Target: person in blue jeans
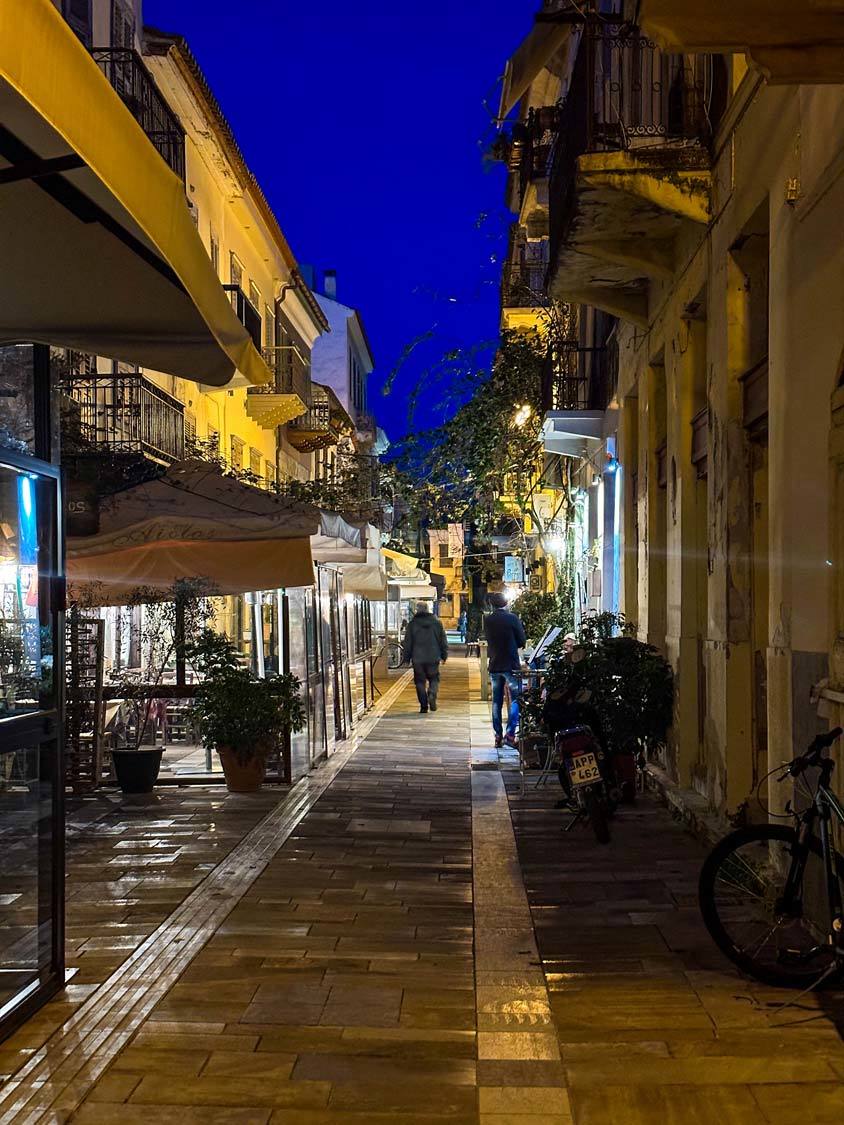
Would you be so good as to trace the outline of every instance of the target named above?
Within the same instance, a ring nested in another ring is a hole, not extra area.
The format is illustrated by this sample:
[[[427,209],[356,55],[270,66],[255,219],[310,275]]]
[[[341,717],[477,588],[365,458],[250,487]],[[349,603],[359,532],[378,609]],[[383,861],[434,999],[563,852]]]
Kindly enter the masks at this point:
[[[484,632],[488,647],[489,670],[492,687],[492,717],[496,747],[501,747],[505,743],[513,748],[517,746],[516,734],[519,720],[519,680],[517,674],[520,667],[519,650],[526,645],[526,636],[522,622],[516,614],[508,611],[505,597],[497,592],[487,595],[492,612],[484,617]],[[505,684],[509,687],[511,696],[507,732],[503,731],[502,714]]]

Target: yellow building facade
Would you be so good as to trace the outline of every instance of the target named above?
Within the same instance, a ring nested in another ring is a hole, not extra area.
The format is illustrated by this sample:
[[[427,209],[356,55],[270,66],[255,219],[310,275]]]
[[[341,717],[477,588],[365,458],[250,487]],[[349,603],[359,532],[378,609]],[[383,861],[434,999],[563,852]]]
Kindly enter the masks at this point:
[[[619,41],[605,51],[611,27],[554,23],[557,5],[550,4],[532,36],[533,56],[522,47],[511,62],[506,83],[522,126],[532,126],[533,167],[521,184],[522,228],[548,240],[546,292],[615,321],[612,336],[618,362],[605,408],[591,411],[586,400],[548,414],[548,446],[573,458],[585,491],[609,463],[615,472],[613,538],[618,607],[637,623],[640,637],[662,649],[673,666],[676,683],[675,724],[662,764],[667,781],[728,817],[760,816],[752,796],[772,767],[803,749],[816,731],[841,718],[844,682],[844,570],[841,557],[844,256],[840,236],[844,186],[844,91],[839,73],[780,51],[767,69],[759,64],[746,22],[742,47],[712,26],[728,16],[645,0],[641,15],[668,50],[639,30],[635,52]],[[706,43],[682,24],[682,12],[710,26]],[[772,37],[768,18],[756,24],[758,35]],[[591,609],[615,608],[598,597]]]

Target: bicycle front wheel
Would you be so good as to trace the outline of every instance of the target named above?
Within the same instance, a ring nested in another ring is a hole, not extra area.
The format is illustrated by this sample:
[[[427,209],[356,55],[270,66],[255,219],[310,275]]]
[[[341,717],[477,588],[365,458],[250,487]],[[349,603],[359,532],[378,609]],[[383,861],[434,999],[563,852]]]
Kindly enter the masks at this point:
[[[818,842],[813,840],[807,850],[800,847],[795,829],[784,825],[759,825],[737,830],[721,840],[704,863],[699,880],[699,901],[704,923],[716,944],[740,969],[759,980],[777,986],[806,988],[830,969],[835,955],[828,942],[830,923],[824,870]],[[790,903],[784,901],[785,884],[794,865],[797,890]]]

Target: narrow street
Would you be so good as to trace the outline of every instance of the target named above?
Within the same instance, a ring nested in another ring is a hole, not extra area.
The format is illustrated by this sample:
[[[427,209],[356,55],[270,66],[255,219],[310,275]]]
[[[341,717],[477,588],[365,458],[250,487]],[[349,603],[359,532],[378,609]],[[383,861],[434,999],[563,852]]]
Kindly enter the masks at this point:
[[[347,746],[279,802],[271,789],[249,798],[170,790],[153,809],[108,812],[77,830],[70,854],[69,957],[78,970],[65,993],[3,1044],[0,1120],[20,1122],[209,1122],[313,1125],[381,1121],[544,1125],[679,1122],[754,1125],[836,1121],[844,1108],[844,1050],[835,1027],[835,997],[804,997],[793,1009],[777,1010],[789,996],[742,980],[715,952],[698,918],[694,888],[703,850],[650,795],[617,817],[611,846],[600,849],[586,828],[564,835],[554,784],[519,795],[518,774],[491,768],[485,704],[480,702],[478,662],[457,656],[446,666],[439,711],[422,718],[407,677],[386,692],[358,748]],[[180,818],[202,818],[205,832],[179,833]],[[159,844],[144,844],[143,817]]]

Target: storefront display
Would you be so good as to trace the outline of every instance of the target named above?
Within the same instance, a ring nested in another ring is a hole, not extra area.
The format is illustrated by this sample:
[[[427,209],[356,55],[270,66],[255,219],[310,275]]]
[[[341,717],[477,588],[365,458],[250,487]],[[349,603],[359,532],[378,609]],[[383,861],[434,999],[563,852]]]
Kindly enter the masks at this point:
[[[60,633],[62,598],[59,539],[60,477],[50,460],[49,357],[47,348],[0,348],[0,372],[7,393],[0,400],[0,1034],[39,1005],[63,984],[63,797],[58,686],[63,667]]]

